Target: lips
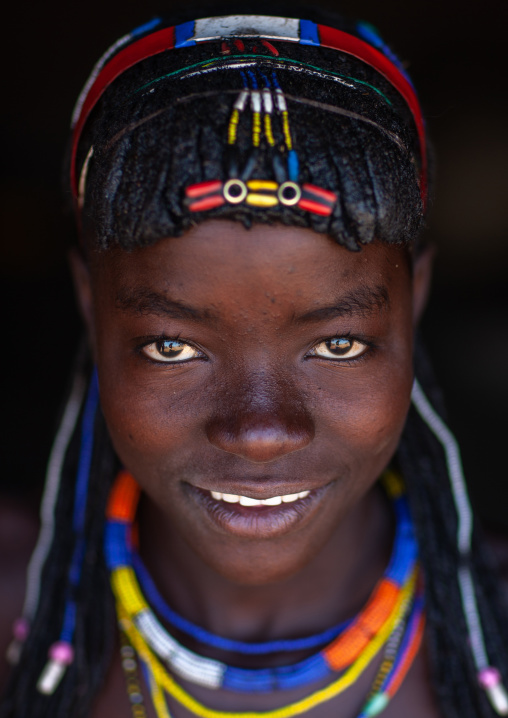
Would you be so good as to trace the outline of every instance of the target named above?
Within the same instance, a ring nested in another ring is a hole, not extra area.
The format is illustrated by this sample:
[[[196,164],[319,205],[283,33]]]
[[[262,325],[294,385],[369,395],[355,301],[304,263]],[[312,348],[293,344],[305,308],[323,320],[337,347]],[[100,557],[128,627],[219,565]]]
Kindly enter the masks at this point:
[[[274,494],[259,498],[259,490],[236,494],[207,490],[188,485],[188,489],[200,508],[222,533],[244,538],[257,539],[273,538],[287,533],[306,523],[319,508],[330,485],[314,489],[307,489],[297,492]],[[251,495],[258,492],[258,497]]]

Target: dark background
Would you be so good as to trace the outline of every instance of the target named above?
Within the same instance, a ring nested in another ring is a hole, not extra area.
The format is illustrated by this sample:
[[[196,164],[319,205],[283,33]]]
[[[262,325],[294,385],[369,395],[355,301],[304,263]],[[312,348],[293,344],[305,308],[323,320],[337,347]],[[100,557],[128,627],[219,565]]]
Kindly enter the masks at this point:
[[[508,3],[504,0],[434,0],[422,2],[395,0],[332,0],[319,4],[374,23],[407,64],[419,91],[437,156],[436,197],[429,220],[428,235],[439,246],[433,295],[424,324],[424,335],[447,398],[451,425],[462,445],[466,472],[479,513],[490,523],[508,528],[507,416],[508,396],[508,283],[506,279],[508,264],[508,141],[507,54]],[[66,267],[66,249],[73,236],[72,222],[64,214],[65,199],[60,187],[60,168],[73,103],[94,62],[116,38],[171,4],[149,0],[90,0],[85,3],[54,1],[10,4],[3,16],[3,111],[1,121],[1,296],[4,369],[1,491],[35,497],[40,488],[58,407],[80,330]]]

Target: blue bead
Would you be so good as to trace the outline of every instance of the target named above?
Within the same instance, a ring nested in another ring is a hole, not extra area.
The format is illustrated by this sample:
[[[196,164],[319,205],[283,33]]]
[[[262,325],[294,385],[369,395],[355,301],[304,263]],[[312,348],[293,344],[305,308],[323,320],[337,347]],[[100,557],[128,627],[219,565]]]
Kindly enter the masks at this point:
[[[308,45],[320,45],[320,41],[318,33],[318,28],[316,23],[310,21],[304,20],[300,20],[300,43]]]

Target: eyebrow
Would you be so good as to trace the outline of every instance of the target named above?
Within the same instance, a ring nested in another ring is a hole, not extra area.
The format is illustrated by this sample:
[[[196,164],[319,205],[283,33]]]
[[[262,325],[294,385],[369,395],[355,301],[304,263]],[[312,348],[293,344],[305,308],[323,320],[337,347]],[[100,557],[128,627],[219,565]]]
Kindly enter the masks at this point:
[[[119,290],[116,296],[115,302],[115,306],[122,311],[138,315],[146,315],[150,314],[178,319],[204,321],[212,318],[211,313],[207,310],[202,311],[189,306],[182,302],[171,299],[164,295],[147,289],[133,289],[124,287]]]
[[[333,305],[319,308],[306,313],[295,318],[295,321],[299,323],[317,321],[343,317],[358,316],[365,317],[370,316],[387,308],[390,304],[389,295],[386,287],[380,285],[376,287],[360,287],[346,294],[338,299]]]
[[[214,317],[209,310],[199,310],[177,300],[173,300],[162,294],[146,289],[139,289],[121,288],[116,295],[115,305],[119,310],[139,315],[152,314],[176,319],[202,321],[208,321]],[[297,323],[311,322],[348,316],[369,316],[389,306],[389,297],[387,289],[383,286],[376,287],[361,287],[348,293],[336,301],[333,305],[319,308],[294,318]]]

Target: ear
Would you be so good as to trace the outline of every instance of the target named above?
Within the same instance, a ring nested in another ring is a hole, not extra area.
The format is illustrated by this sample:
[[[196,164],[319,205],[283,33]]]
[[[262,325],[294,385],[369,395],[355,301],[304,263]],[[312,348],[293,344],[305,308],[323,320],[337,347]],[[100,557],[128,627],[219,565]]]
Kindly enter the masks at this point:
[[[415,258],[413,262],[413,322],[414,326],[418,325],[427,303],[431,285],[433,262],[435,254],[435,250],[432,245],[428,245]]]
[[[84,321],[90,348],[94,362],[96,359],[96,347],[93,296],[90,270],[83,254],[79,249],[73,248],[69,253],[68,257],[76,295],[79,310]]]

